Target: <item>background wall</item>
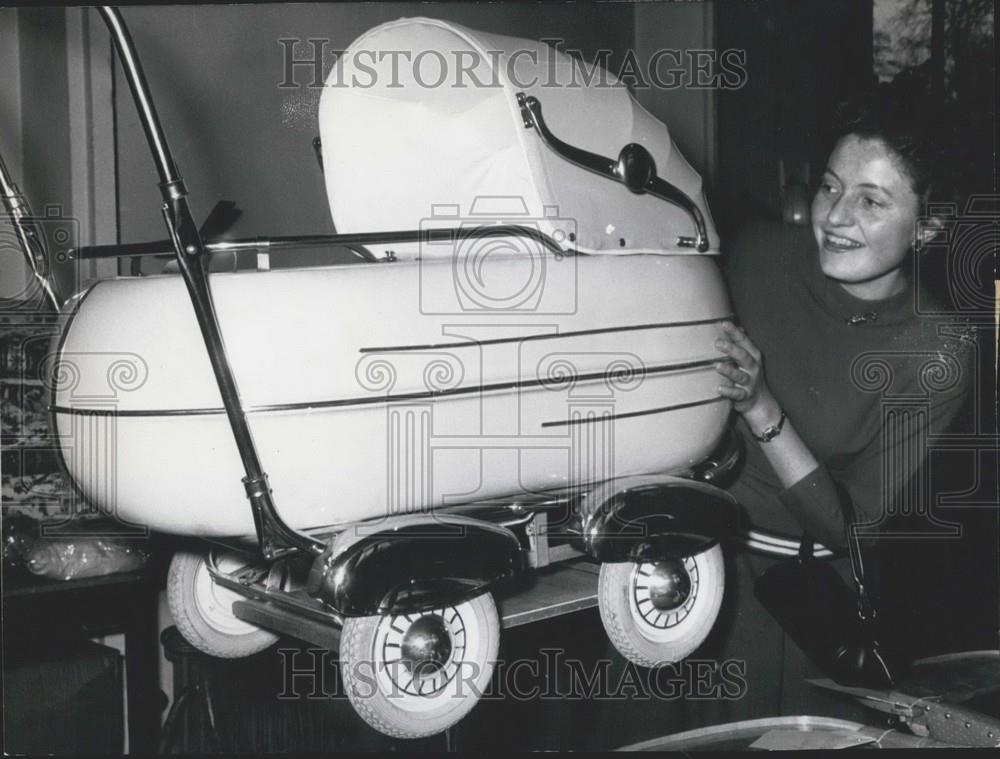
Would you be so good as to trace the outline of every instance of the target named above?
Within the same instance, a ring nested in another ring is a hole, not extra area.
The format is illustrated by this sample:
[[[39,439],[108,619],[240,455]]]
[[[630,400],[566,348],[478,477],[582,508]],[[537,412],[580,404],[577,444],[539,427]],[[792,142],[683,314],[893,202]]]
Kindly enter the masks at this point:
[[[5,162],[15,181],[30,199],[35,213],[44,213],[45,204],[57,205],[65,211],[70,200],[68,125],[62,126],[67,120],[66,31],[64,14],[5,8],[0,11],[0,44],[3,51],[5,77],[0,89],[0,146]],[[27,271],[5,227],[2,262],[0,298],[24,297]]]
[[[0,68],[4,73],[0,87],[0,151],[14,180],[24,194],[36,216],[45,218],[39,229],[47,239],[59,294],[66,298],[95,279],[115,274],[113,262],[70,263],[63,254],[72,245],[116,242],[116,224],[114,140],[111,88],[110,50],[106,37],[101,45],[93,42],[93,22],[101,24],[95,13],[83,8],[0,8]],[[8,229],[0,223],[0,302],[30,296],[27,269]],[[61,230],[70,233],[66,239],[56,233]]]
[[[639,61],[660,60],[657,70],[662,83],[672,84],[671,69],[677,74],[683,68],[688,75],[696,51],[718,51],[715,41],[716,4],[712,2],[698,3],[645,3],[634,6],[635,22],[634,50]],[[692,80],[682,80],[681,86],[652,86],[634,90],[638,101],[655,116],[669,125],[673,139],[687,160],[703,175],[708,192],[712,192],[718,170],[716,125],[717,93],[715,88],[696,86]],[[671,51],[668,56],[660,51]]]
[[[809,165],[812,183],[819,180],[829,149],[825,132],[836,102],[872,82],[872,0],[832,0],[804,3],[793,0],[766,0],[762,2],[728,3],[717,8],[715,45],[719,50],[736,49],[745,51],[747,76],[742,88],[717,91],[718,163],[716,217],[720,224],[720,234],[732,233],[750,218],[781,218],[781,187],[779,181],[779,160],[785,161],[787,182],[805,182],[804,168]]]

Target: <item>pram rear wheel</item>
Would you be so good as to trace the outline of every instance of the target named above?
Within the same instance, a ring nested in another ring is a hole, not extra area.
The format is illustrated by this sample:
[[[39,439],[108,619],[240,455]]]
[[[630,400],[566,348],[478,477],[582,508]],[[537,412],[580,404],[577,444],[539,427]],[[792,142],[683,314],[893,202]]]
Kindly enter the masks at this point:
[[[633,663],[646,667],[655,667],[681,660],[693,653],[705,639],[718,617],[724,590],[724,565],[722,547],[717,545],[697,555],[677,560],[647,563],[606,563],[601,566],[598,596],[600,614],[607,634],[618,651]]]
[[[348,697],[358,714],[370,725],[384,734],[400,738],[419,738],[439,733],[456,723],[471,710],[491,679],[499,643],[499,618],[492,597],[487,593],[456,606],[405,615],[349,618],[344,621],[340,644],[340,670]]]
[[[207,554],[181,551],[173,556],[169,569],[167,585],[167,601],[177,628],[189,643],[203,653],[222,658],[241,658],[260,652],[277,641],[278,635],[239,619],[232,612],[232,603],[241,598],[238,594],[215,583],[208,569]],[[216,568],[227,573],[237,570],[247,563],[237,552],[213,555]]]

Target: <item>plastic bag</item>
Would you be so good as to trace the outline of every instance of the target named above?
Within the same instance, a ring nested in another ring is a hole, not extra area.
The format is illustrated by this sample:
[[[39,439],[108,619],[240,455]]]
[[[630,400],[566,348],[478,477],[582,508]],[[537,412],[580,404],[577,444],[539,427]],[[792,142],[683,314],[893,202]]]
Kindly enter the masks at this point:
[[[39,538],[25,551],[24,562],[28,569],[34,574],[54,579],[66,580],[100,576],[116,573],[133,571],[143,568],[150,560],[150,552],[132,541],[107,537],[78,537],[74,538]]]
[[[26,555],[34,541],[39,538],[39,528],[36,520],[21,513],[16,513],[9,516],[5,514],[2,523],[3,539],[2,554],[4,571],[16,571],[21,569],[24,565]]]

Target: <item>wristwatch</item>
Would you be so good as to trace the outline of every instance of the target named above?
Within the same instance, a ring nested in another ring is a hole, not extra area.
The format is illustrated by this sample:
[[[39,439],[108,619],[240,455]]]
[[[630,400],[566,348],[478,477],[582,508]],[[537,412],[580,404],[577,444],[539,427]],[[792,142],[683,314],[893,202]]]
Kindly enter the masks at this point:
[[[762,443],[768,443],[779,435],[783,428],[786,418],[786,413],[782,410],[780,417],[777,423],[769,425],[758,435],[750,431],[755,440]]]

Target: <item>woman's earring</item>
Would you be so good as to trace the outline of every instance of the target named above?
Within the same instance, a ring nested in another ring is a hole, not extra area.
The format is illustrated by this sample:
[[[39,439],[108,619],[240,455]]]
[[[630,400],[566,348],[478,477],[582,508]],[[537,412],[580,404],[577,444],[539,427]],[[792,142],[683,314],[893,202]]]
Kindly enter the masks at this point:
[[[912,246],[914,251],[919,253],[925,248],[927,244],[933,240],[942,227],[940,220],[934,218],[918,222],[915,226]]]

